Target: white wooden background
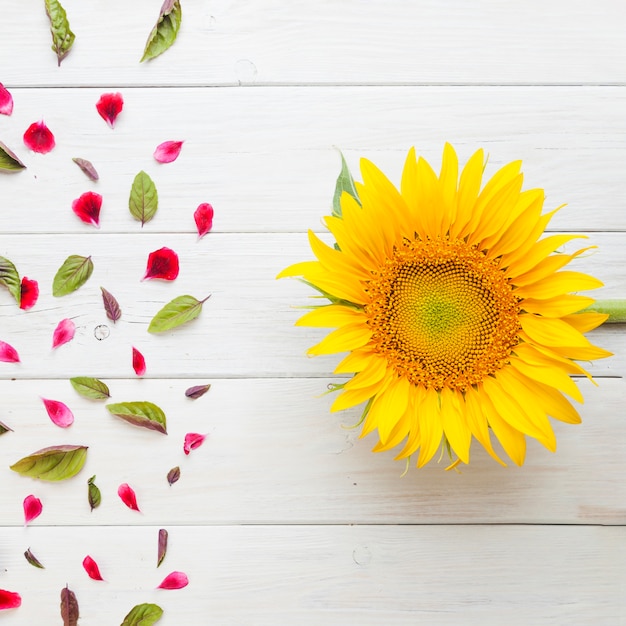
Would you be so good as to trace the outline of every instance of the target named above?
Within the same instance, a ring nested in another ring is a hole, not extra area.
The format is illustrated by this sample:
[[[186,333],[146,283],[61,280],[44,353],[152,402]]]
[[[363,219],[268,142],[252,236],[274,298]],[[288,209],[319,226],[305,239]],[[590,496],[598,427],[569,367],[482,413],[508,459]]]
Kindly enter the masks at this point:
[[[582,426],[555,425],[559,448],[555,456],[531,441],[525,467],[500,468],[476,447],[470,465],[457,474],[435,465],[400,476],[403,467],[343,426],[355,422],[357,411],[329,414],[330,397],[320,395],[332,379],[335,357],[307,359],[303,353],[324,331],[292,327],[309,292],[296,282],[273,280],[283,266],[310,257],[305,234],[329,210],[341,149],[356,172],[360,155],[374,159],[397,182],[405,153],[412,144],[437,166],[444,141],[453,143],[464,160],[481,145],[489,152],[489,173],[508,160],[523,158],[527,185],[546,188],[548,209],[568,202],[552,224],[554,230],[587,231],[598,252],[578,263],[606,281],[599,297],[626,297],[626,7],[622,0],[528,0],[519,4],[491,0],[303,1],[183,0],[183,24],[176,45],[151,63],[137,63],[162,0],[63,0],[77,41],[60,69],[52,52],[43,0],[2,1],[0,24],[0,79],[16,99],[12,117],[0,116],[0,140],[17,150],[29,169],[0,177],[0,252],[41,285],[41,299],[32,311],[19,311],[6,291],[0,291],[0,338],[19,349],[22,364],[0,363],[0,419],[16,430],[0,438],[0,588],[21,592],[23,607],[0,613],[1,625],[60,624],[59,592],[66,583],[76,592],[85,626],[116,626],[135,603],[156,602],[165,609],[162,626],[325,624],[626,625],[626,429],[625,406],[626,339],[620,326],[594,331],[593,341],[617,353],[592,367],[599,387],[585,382]],[[169,417],[168,437],[130,427],[72,391],[69,376],[94,375],[108,382],[115,401],[145,399],[159,404]],[[61,442],[90,445],[88,463],[79,476],[62,484],[45,484],[17,476],[7,466],[31,451]],[[198,321],[163,336],[147,334],[149,318],[169,299],[185,293],[210,297]],[[68,254],[92,255],[96,270],[84,288],[60,300],[50,295],[53,274]],[[143,168],[155,179],[161,201],[157,217],[142,229],[127,212],[132,177]],[[174,283],[140,282],[148,253],[164,245],[179,252],[182,273]],[[90,188],[104,195],[100,231],[81,224],[70,210],[71,201]],[[29,123],[43,118],[57,137],[57,148],[46,156],[27,152],[21,138]],[[100,93],[122,91],[126,106],[111,131],[94,110]],[[77,417],[67,432],[51,425],[40,402],[42,396],[67,402]],[[191,214],[200,202],[215,205],[213,232],[198,242]],[[184,138],[182,155],[173,164],[159,165],[151,157],[157,143]],[[54,325],[66,316],[78,325],[75,341],[51,352]],[[116,326],[104,318],[99,285],[116,294],[124,312]],[[24,529],[21,500],[31,492],[43,499],[44,514]],[[153,588],[171,570],[185,570],[191,582],[183,591],[158,591]],[[122,481],[136,487],[142,514],[125,509],[115,493]],[[102,506],[90,514],[85,481],[94,473],[103,493]],[[181,440],[188,431],[209,432],[205,445],[184,457]],[[69,159],[78,156],[92,160],[102,179],[92,185]],[[143,381],[133,376],[130,354],[132,344],[145,353],[148,370]],[[169,529],[170,547],[163,566],[155,568],[158,528]],[[90,581],[80,565],[86,553],[96,559],[107,582]],[[183,396],[188,385],[211,382],[211,392],[194,402]],[[164,476],[173,465],[181,465],[181,481],[169,488]],[[29,546],[47,569],[31,568],[22,555]],[[111,327],[108,339],[97,341],[93,329],[101,323]]]

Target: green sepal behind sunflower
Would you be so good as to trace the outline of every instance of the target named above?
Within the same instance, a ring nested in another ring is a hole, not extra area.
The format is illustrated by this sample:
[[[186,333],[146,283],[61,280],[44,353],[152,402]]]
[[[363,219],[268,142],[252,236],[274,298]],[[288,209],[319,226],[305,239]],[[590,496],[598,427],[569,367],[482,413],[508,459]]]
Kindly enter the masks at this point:
[[[333,200],[333,206],[332,215],[339,218],[342,218],[341,204],[340,200],[343,193],[346,192],[356,200],[359,205],[362,205],[356,189],[354,181],[343,154],[339,151],[341,158],[342,165],[340,173],[337,179]]]
[[[336,304],[352,308],[359,311],[363,310],[362,306],[346,300],[338,298],[320,288],[314,284],[302,278],[298,278],[299,281],[314,289],[320,293],[322,297],[323,297],[330,301],[331,304]],[[317,296],[310,296],[313,297],[319,297]]]

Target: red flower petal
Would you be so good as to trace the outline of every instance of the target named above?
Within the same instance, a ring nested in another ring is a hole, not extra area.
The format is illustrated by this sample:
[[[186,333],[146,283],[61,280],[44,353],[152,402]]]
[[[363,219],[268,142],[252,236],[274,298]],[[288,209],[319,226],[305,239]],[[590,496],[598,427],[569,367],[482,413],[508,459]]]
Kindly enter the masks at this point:
[[[122,94],[120,93],[108,93],[102,94],[96,105],[97,110],[99,114],[107,123],[113,129],[117,117],[122,110],[124,104]]]
[[[45,154],[51,151],[55,146],[55,140],[54,136],[43,121],[32,123],[24,134],[23,139],[25,145],[31,150],[38,153]]]
[[[132,360],[133,368],[137,376],[143,376],[146,371],[146,366],[145,359],[141,352],[134,347],[132,349]]]
[[[35,280],[31,280],[24,276],[21,282],[21,288],[20,309],[27,310],[31,308],[36,304],[39,294],[38,282]]]
[[[206,203],[201,203],[194,213],[194,217],[199,237],[201,238],[211,230],[213,222],[214,210],[210,204]]]
[[[25,521],[25,525],[37,518],[41,514],[43,507],[40,499],[39,499],[33,495],[28,495],[23,502],[24,515]]]
[[[128,484],[124,483],[118,487],[118,494],[121,499],[126,506],[131,509],[136,511],[140,511],[140,510],[137,504],[136,495],[134,491]]]
[[[11,115],[13,108],[13,100],[12,96],[8,90],[0,82],[0,114]]]
[[[16,350],[9,344],[0,340],[0,361],[13,363],[16,362],[20,362],[19,356]]]
[[[182,148],[184,141],[167,141],[158,145],[153,154],[155,160],[161,163],[169,163],[175,161],[178,157]]]
[[[198,433],[188,433],[185,435],[183,451],[187,456],[190,452],[190,451],[199,447],[202,445],[206,438],[206,435]]]
[[[54,332],[52,348],[54,349],[72,340],[75,333],[75,325],[73,321],[66,318],[59,322]]]
[[[54,424],[62,428],[66,428],[72,425],[74,421],[74,417],[72,411],[63,403],[59,401],[42,398],[45,407],[49,417]]]
[[[0,589],[0,610],[7,609],[17,608],[21,606],[21,598],[18,593]]]
[[[178,255],[172,250],[166,247],[164,247],[149,254],[146,272],[142,280],[153,279],[173,280],[179,275],[179,264]]]
[[[183,588],[187,586],[189,581],[187,575],[182,572],[174,571],[164,578],[163,580],[157,588],[162,589],[179,589]]]
[[[84,193],[77,199],[72,202],[72,210],[79,218],[83,222],[99,227],[99,216],[102,203],[102,196],[97,193],[89,191]]]
[[[99,568],[97,564],[91,556],[87,555],[84,559],[82,563],[83,567],[90,578],[94,580],[100,581],[104,580],[100,573]]]

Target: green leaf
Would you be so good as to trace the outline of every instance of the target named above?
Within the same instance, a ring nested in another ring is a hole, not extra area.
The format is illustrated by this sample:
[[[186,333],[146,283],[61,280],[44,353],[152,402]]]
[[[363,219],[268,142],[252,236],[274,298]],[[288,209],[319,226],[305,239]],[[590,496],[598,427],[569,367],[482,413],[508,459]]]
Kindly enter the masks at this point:
[[[106,405],[106,407],[110,413],[134,425],[153,430],[167,435],[166,424],[166,417],[161,408],[154,404],[146,401],[135,401],[110,404]]]
[[[173,329],[194,319],[200,314],[203,304],[210,296],[200,301],[194,297],[189,295],[184,295],[174,299],[164,306],[152,319],[148,328],[148,332],[153,333],[161,333]]]
[[[72,377],[70,382],[76,391],[82,396],[91,399],[100,400],[110,398],[110,392],[108,387],[105,383],[98,379],[89,377]]]
[[[154,217],[158,208],[158,195],[156,187],[154,183],[148,174],[142,170],[136,176],[132,185],[129,200],[129,209],[132,216],[143,225]]]
[[[8,432],[13,432],[13,429],[8,426],[2,422],[0,420],[0,435],[2,435]]]
[[[53,296],[58,297],[65,296],[81,287],[90,277],[94,269],[91,257],[85,257],[77,255],[70,255],[64,262],[57,272],[53,280]]]
[[[100,505],[101,501],[101,494],[100,490],[95,483],[96,476],[95,475],[88,479],[88,500],[91,510],[92,511]]]
[[[175,41],[182,21],[182,13],[179,0],[165,0],[161,8],[158,20],[148,37],[145,47],[143,55],[140,62],[154,58],[166,51]]]
[[[14,171],[19,171],[26,168],[26,167],[16,155],[16,154],[7,147],[4,143],[0,142],[0,171],[5,171],[9,172]]]
[[[65,11],[58,0],[45,0],[45,4],[46,12],[50,21],[50,27],[52,38],[52,50],[56,53],[58,61],[58,66],[60,66],[62,60],[66,57],[70,50],[75,39],[75,34],[71,31],[68,19]]]
[[[13,464],[10,469],[21,475],[48,481],[61,481],[75,476],[82,468],[86,460],[88,446],[62,445],[44,448],[25,457]]]
[[[145,603],[137,605],[131,609],[120,626],[151,626],[161,619],[163,611],[158,605],[154,604]]]
[[[10,260],[0,256],[0,284],[6,287],[19,305],[21,300],[21,283],[19,275],[15,266]]]
[[[44,569],[46,568],[43,565],[32,552],[30,548],[28,548],[24,553],[24,557],[25,557],[28,563],[37,568]]]
[[[351,196],[361,205],[361,203],[357,193],[353,178],[344,157],[340,151],[342,166],[341,171],[337,179],[333,200],[333,208],[332,215],[341,218],[342,216],[340,200],[343,193],[346,192]]]

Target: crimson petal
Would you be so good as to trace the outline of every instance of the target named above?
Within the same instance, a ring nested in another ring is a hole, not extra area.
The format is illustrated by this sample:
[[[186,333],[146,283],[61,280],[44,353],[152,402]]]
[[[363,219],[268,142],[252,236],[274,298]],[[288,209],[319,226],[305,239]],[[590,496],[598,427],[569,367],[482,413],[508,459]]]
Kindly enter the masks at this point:
[[[39,296],[38,281],[29,279],[25,276],[21,279],[21,288],[20,309],[27,310],[33,307],[36,303]]]
[[[137,376],[143,376],[146,371],[146,366],[145,359],[141,352],[134,347],[132,347],[132,362],[133,368]]]
[[[23,502],[24,515],[25,521],[25,525],[37,518],[41,514],[43,507],[40,499],[32,495],[28,495]]]
[[[82,222],[99,227],[99,216],[102,203],[102,196],[97,193],[89,191],[84,193],[77,199],[72,202],[72,209]]]
[[[52,348],[54,349],[72,340],[75,333],[75,325],[73,321],[66,318],[59,322],[54,332]]]
[[[100,573],[99,568],[95,560],[91,556],[87,555],[84,559],[82,563],[83,567],[90,578],[94,580],[100,581],[104,580]]]
[[[172,250],[166,247],[165,247],[150,253],[148,258],[147,267],[143,280],[152,279],[174,280],[179,275],[179,264],[178,255]]]
[[[18,593],[0,589],[0,610],[7,609],[17,608],[21,606],[21,598]]]
[[[160,584],[157,588],[162,589],[166,589],[170,590],[175,589],[180,589],[186,587],[189,583],[187,575],[184,572],[174,571],[167,575]]]
[[[59,401],[42,398],[45,407],[49,417],[54,424],[62,428],[66,428],[72,425],[74,421],[74,415],[67,405]]]
[[[190,451],[199,447],[202,445],[206,438],[206,434],[194,433],[188,433],[185,435],[183,451],[187,456],[190,452]]]
[[[169,163],[175,161],[178,157],[182,149],[183,141],[167,141],[158,145],[153,154],[155,160],[161,163]]]
[[[117,117],[122,110],[124,104],[122,94],[118,92],[116,93],[108,93],[102,94],[96,105],[97,110],[99,114],[107,123],[113,129]]]
[[[42,121],[32,123],[23,135],[23,140],[26,147],[35,152],[45,154],[51,151],[55,146],[55,137],[42,120]]]
[[[13,108],[13,99],[11,93],[0,82],[0,114],[11,115]]]
[[[19,356],[14,347],[4,341],[0,341],[0,361],[13,363],[20,362]]]
[[[131,509],[136,511],[140,511],[137,503],[135,491],[126,483],[123,484],[118,487],[118,494],[121,499],[126,506]]]
[[[214,210],[210,203],[201,203],[194,213],[194,217],[199,237],[201,238],[211,230],[213,222]]]

